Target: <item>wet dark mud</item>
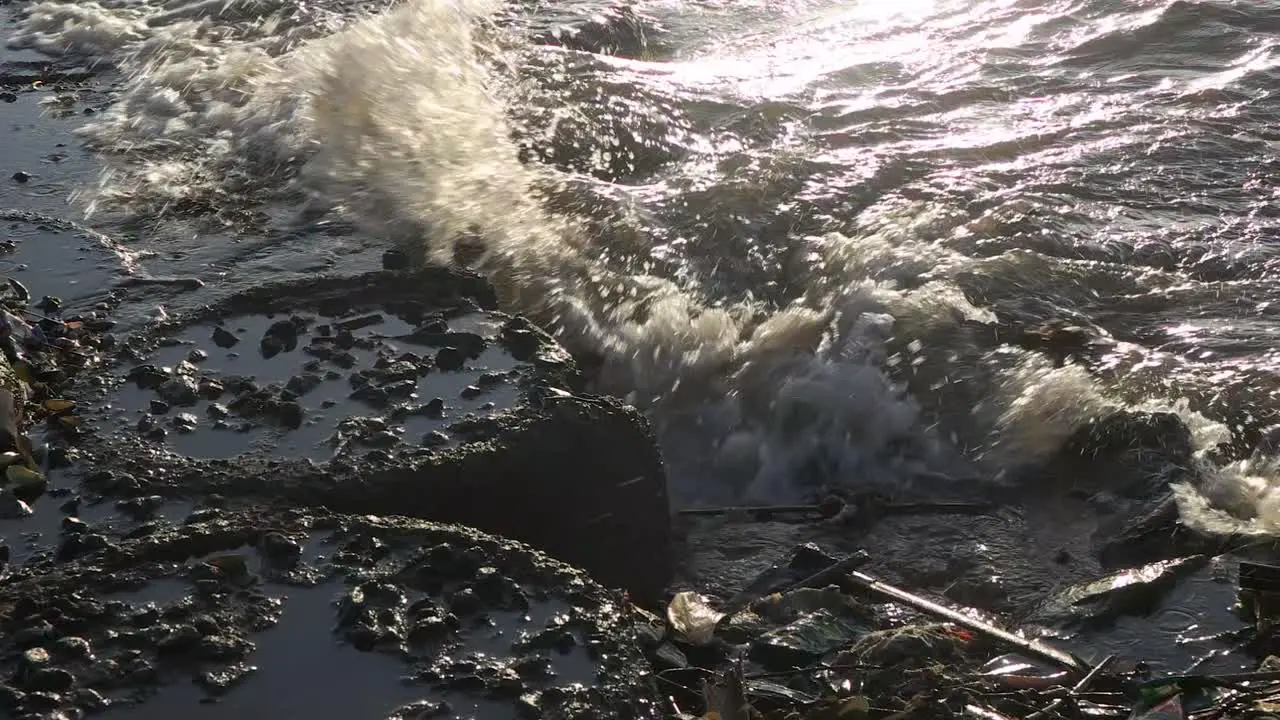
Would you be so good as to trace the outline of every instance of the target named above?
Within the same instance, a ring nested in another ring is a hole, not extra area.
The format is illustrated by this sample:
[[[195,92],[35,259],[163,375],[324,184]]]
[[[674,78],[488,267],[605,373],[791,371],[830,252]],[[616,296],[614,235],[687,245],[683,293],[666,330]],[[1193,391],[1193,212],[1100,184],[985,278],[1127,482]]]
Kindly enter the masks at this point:
[[[526,546],[461,527],[413,520],[335,515],[323,511],[205,510],[178,526],[139,538],[112,542],[71,562],[24,568],[0,584],[1,656],[0,704],[15,717],[77,716],[100,712],[123,717],[245,717],[640,718],[657,716],[652,687],[635,636],[637,619],[617,595],[598,586],[584,574]]]
[[[115,501],[160,496],[167,502],[220,496],[230,502],[325,508],[346,513],[408,516],[460,523],[524,541],[591,572],[600,582],[629,590],[638,599],[658,600],[669,576],[669,512],[662,461],[643,415],[615,401],[581,394],[582,379],[572,358],[542,331],[521,318],[484,309],[493,302],[477,279],[440,270],[409,276],[385,272],[344,279],[319,279],[304,286],[287,284],[231,298],[122,340],[118,360],[78,387],[90,410],[74,444],[80,459],[72,470],[82,495]]]

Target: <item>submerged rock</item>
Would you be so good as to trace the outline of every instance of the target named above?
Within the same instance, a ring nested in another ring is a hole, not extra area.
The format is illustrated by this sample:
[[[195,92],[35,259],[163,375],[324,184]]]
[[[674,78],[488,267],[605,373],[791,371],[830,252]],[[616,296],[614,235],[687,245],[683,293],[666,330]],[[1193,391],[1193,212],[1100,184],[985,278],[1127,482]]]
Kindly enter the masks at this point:
[[[1196,555],[1188,557],[1156,562],[1119,572],[1097,580],[1074,586],[1052,597],[1042,605],[1032,618],[1038,622],[1053,625],[1080,625],[1095,627],[1108,625],[1123,615],[1146,614],[1157,608],[1164,596],[1183,578],[1204,566],[1208,559],[1205,555]]]

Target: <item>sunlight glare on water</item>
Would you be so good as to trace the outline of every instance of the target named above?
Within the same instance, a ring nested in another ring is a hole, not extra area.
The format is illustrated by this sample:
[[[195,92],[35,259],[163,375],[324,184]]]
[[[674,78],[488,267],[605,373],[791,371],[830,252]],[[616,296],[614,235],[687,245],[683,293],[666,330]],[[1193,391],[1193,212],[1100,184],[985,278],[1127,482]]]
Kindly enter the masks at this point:
[[[295,253],[337,241],[288,226],[290,213],[349,223],[370,243],[396,242],[423,259],[451,263],[458,238],[481,237],[488,251],[477,262],[508,306],[553,328],[570,348],[600,361],[597,389],[629,398],[647,411],[661,437],[678,502],[794,500],[832,485],[908,490],[923,480],[993,481],[1053,453],[1080,424],[1125,407],[1179,412],[1195,432],[1208,483],[1198,491],[1247,532],[1280,520],[1269,438],[1280,425],[1280,382],[1274,348],[1280,329],[1280,180],[1274,4],[1179,0],[893,1],[728,4],[713,2],[523,6],[416,0],[373,9],[346,2],[150,2],[87,4],[48,0],[31,5],[11,43],[53,54],[79,53],[122,69],[123,97],[82,131],[112,168],[95,200],[119,215],[156,219],[207,208],[271,209],[264,232],[296,238]],[[1060,363],[1033,342],[1050,321],[1071,325],[1093,341]],[[587,28],[567,42],[564,21]]]

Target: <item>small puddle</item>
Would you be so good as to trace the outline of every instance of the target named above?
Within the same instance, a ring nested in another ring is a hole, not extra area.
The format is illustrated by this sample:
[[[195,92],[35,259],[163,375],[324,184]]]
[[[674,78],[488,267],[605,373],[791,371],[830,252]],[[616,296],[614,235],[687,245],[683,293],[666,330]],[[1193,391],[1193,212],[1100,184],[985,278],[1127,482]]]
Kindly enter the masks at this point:
[[[65,209],[74,191],[96,182],[99,164],[72,132],[85,123],[85,112],[96,112],[82,104],[75,92],[23,90],[15,93],[12,88],[0,87],[0,111],[4,120],[0,123],[0,152],[0,207],[57,213]],[[7,65],[25,60],[11,58],[13,50],[0,54],[0,77]]]
[[[175,717],[198,718],[340,718],[344,720],[372,720],[384,718],[400,706],[424,698],[429,691],[401,680],[409,668],[397,658],[377,653],[364,653],[339,643],[331,632],[335,622],[335,602],[341,587],[333,582],[313,589],[269,587],[286,598],[280,621],[273,628],[251,636],[257,647],[248,660],[259,669],[214,703],[206,692],[194,684],[182,684],[166,687],[142,704],[106,713],[135,720],[170,720]]]
[[[120,257],[97,240],[74,231],[36,220],[0,217],[3,235],[0,239],[0,276],[14,279],[26,287],[35,302],[47,295],[61,298],[69,303],[81,305],[105,299],[123,269]]]
[[[569,607],[558,599],[534,602],[528,612],[491,612],[465,628],[462,643],[450,649],[454,657],[483,656],[497,661],[516,655],[538,654],[547,659],[547,665],[553,675],[550,685],[561,687],[576,684],[591,687],[599,684],[597,664],[589,657],[584,649],[585,636],[569,622]],[[545,631],[559,631],[573,635],[574,643],[560,648],[531,648],[539,643],[539,635]]]
[[[113,539],[146,522],[161,521],[176,525],[182,523],[193,507],[193,502],[166,500],[155,511],[145,518],[132,517],[117,507],[115,502],[110,500],[94,503],[70,493],[59,492],[55,495],[46,492],[27,502],[33,513],[25,518],[0,519],[0,544],[9,547],[9,565],[20,566],[36,555],[55,551],[65,535],[64,524],[68,518],[75,518],[87,524],[90,532],[104,534]],[[50,489],[67,489],[76,487],[76,479],[69,476],[65,470],[46,471]]]
[[[145,363],[169,370],[184,367],[197,379],[214,379],[228,390],[217,397],[199,396],[183,404],[164,402],[157,390],[147,389],[125,380],[109,400],[108,411],[120,422],[156,438],[160,426],[166,446],[189,457],[225,458],[253,452],[276,456],[325,459],[333,453],[339,429],[344,436],[365,435],[359,442],[372,447],[405,444],[437,446],[449,444],[448,425],[468,416],[484,416],[517,406],[520,396],[513,372],[523,367],[493,341],[457,370],[444,371],[434,367],[410,381],[361,383],[357,376],[409,356],[411,363],[428,365],[439,349],[405,338],[417,328],[393,316],[381,313],[379,321],[351,331],[346,348],[335,344],[334,322],[311,315],[294,315],[304,326],[295,341],[274,352],[264,351],[261,341],[272,326],[291,316],[252,315],[230,318],[221,325],[194,325],[169,339]],[[236,401],[246,396],[296,402],[303,410],[300,426],[290,429],[243,412]],[[466,332],[454,326],[482,328],[491,322],[483,314],[450,321],[449,332]],[[365,418],[357,429],[341,423],[349,418]],[[248,379],[258,391],[245,390]]]

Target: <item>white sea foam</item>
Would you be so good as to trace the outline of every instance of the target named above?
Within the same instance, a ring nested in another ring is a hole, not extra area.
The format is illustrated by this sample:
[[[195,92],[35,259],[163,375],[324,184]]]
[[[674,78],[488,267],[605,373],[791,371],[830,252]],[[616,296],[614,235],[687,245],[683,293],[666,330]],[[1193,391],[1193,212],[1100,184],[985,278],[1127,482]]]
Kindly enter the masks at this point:
[[[522,87],[518,77],[501,74],[503,37],[483,20],[494,8],[483,1],[406,0],[375,15],[270,2],[173,2],[43,2],[32,6],[12,43],[52,53],[77,52],[117,66],[129,77],[121,98],[82,134],[105,153],[111,168],[93,202],[153,214],[172,204],[235,193],[250,197],[305,196],[432,262],[451,263],[458,238],[482,238],[486,251],[476,266],[492,279],[504,303],[552,327],[569,347],[601,356],[600,389],[628,397],[649,412],[661,436],[679,500],[790,500],[821,482],[901,487],[920,477],[997,475],[1005,468],[1051,454],[1079,424],[1117,407],[1082,369],[1054,367],[1033,353],[998,348],[989,340],[990,313],[969,303],[949,278],[974,261],[945,251],[942,241],[958,221],[918,206],[887,206],[866,212],[858,231],[812,239],[800,275],[808,279],[808,291],[783,310],[706,303],[696,287],[617,269],[598,260],[609,250],[610,234],[588,231],[583,218],[551,212],[536,190],[558,181],[550,169],[520,163],[504,106]],[[1253,501],[1280,518],[1280,501]]]

